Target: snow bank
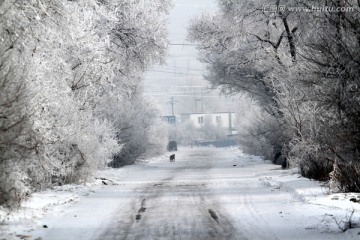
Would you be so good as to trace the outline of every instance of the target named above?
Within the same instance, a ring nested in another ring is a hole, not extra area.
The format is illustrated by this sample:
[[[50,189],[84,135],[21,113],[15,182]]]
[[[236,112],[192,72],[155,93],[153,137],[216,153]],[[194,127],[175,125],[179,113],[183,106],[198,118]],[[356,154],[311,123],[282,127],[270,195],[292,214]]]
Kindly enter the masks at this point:
[[[311,180],[303,177],[299,174],[297,169],[283,170],[274,169],[270,171],[262,173],[264,176],[259,178],[259,181],[273,190],[270,191],[284,191],[292,194],[294,198],[305,203],[317,206],[322,209],[327,209],[329,213],[324,214],[317,227],[318,228],[322,228],[323,231],[344,232],[350,236],[360,235],[360,193],[343,193],[329,194],[329,189],[327,183]]]

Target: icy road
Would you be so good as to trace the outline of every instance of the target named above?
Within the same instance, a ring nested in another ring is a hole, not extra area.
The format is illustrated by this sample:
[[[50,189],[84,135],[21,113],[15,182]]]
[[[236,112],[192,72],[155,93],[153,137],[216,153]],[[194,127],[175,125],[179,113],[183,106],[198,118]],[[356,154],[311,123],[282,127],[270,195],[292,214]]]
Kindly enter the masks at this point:
[[[238,149],[195,148],[177,151],[175,163],[171,163],[164,158],[146,164],[125,167],[126,171],[111,171],[118,184],[104,186],[88,196],[82,197],[79,202],[73,203],[63,213],[56,216],[52,214],[42,219],[39,228],[31,232],[32,239],[53,240],[80,240],[99,239],[103,240],[132,239],[182,239],[186,240],[217,239],[308,239],[352,239],[338,233],[323,231],[326,224],[319,227],[319,222],[324,221],[323,217],[328,213],[329,209],[306,203],[287,191],[281,191],[275,187],[270,186],[259,180],[265,172],[269,173],[273,169],[278,167],[264,162],[258,158],[239,154]]]

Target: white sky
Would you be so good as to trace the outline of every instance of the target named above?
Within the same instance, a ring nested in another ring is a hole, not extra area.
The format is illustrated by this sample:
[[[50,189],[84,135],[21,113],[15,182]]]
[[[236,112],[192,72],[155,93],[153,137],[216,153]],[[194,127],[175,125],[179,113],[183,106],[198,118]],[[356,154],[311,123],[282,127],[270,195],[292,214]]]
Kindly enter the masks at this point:
[[[221,111],[227,111],[229,106],[224,108],[224,104],[219,104],[219,100],[213,101],[218,98],[215,92],[209,93],[206,89],[207,82],[202,78],[205,71],[205,66],[197,60],[198,56],[197,51],[194,46],[184,45],[170,45],[165,66],[154,66],[146,73],[144,83],[145,95],[152,96],[158,101],[162,109],[164,115],[171,115],[171,104],[168,103],[173,96],[175,101],[174,110],[176,116],[185,112]],[[169,33],[168,38],[171,44],[192,44],[186,41],[187,31],[187,26],[192,18],[200,14],[204,11],[215,11],[217,7],[216,0],[173,0],[175,4],[173,9],[170,14],[168,28]]]

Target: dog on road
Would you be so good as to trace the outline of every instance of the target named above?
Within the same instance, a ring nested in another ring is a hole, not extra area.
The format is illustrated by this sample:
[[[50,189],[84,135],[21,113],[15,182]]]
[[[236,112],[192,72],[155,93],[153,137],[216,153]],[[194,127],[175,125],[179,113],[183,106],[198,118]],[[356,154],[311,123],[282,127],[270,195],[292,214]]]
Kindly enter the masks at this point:
[[[174,154],[170,155],[169,159],[170,157],[170,162],[175,162],[175,154]]]

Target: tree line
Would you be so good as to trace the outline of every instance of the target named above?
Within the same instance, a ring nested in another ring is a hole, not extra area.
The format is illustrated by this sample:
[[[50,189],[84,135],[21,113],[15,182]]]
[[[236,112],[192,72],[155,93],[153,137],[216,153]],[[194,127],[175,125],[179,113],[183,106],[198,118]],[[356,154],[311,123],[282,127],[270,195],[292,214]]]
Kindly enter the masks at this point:
[[[291,1],[274,0],[258,1],[218,0],[219,11],[211,13],[205,13],[193,19],[189,27],[188,39],[196,43],[202,60],[208,65],[207,79],[214,88],[220,88],[225,94],[234,94],[241,93],[251,97],[260,109],[253,121],[240,136],[243,147],[250,153],[262,154],[285,167],[294,166],[299,167],[302,175],[309,178],[328,181],[333,191],[345,191],[360,192],[360,32],[360,2],[356,0],[341,0]]]
[[[167,46],[165,21],[171,5],[168,1],[124,0],[120,1],[100,0],[6,0],[0,2],[0,206],[13,207],[32,192],[56,185],[85,182],[92,172],[107,165],[117,167],[132,163],[143,156],[157,154],[165,151],[166,133],[159,117],[160,113],[154,102],[142,96],[142,74],[149,66],[163,62]]]

